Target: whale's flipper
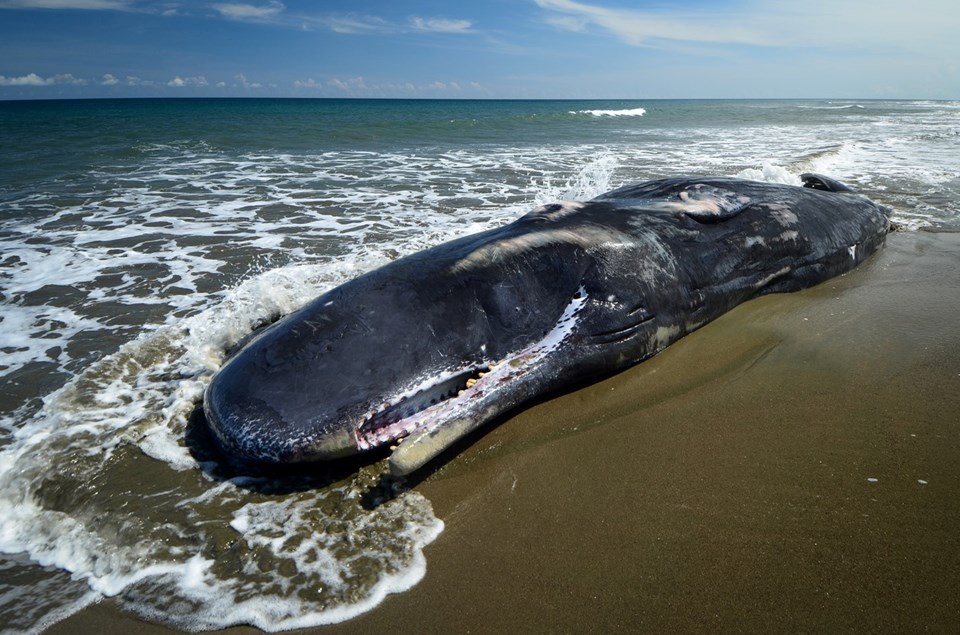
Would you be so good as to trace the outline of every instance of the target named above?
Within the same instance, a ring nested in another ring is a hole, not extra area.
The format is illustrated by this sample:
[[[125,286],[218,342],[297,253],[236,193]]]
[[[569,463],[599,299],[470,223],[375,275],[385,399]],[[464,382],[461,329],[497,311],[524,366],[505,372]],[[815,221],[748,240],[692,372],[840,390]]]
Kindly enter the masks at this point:
[[[858,194],[860,193],[838,181],[825,176],[813,173],[805,173],[800,176],[803,183],[803,187],[813,189],[831,192],[850,193]]]

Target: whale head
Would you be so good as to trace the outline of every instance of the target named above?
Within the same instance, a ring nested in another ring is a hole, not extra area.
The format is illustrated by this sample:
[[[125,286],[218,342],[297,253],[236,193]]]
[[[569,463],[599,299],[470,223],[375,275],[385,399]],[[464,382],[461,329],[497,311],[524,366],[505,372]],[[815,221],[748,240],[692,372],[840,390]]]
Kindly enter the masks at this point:
[[[327,292],[258,334],[220,368],[206,390],[204,408],[208,424],[225,450],[233,457],[256,462],[293,463],[339,458],[385,445],[398,445],[391,457],[391,469],[398,474],[414,471],[471,430],[564,380],[563,364],[543,364],[544,360],[569,349],[588,296],[582,279],[593,264],[582,235],[557,232],[552,222],[564,213],[563,206],[552,206],[525,217],[524,227],[478,234],[395,261]]]

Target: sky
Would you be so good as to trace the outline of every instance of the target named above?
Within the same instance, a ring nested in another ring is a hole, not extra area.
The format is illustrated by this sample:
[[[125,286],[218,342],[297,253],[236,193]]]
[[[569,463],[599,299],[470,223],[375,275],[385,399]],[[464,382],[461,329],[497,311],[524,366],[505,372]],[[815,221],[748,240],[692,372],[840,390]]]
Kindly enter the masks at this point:
[[[237,0],[233,1],[125,0],[0,0],[0,99],[132,97],[303,97],[659,99],[682,98],[855,98],[960,99],[960,13],[954,0],[473,0]]]

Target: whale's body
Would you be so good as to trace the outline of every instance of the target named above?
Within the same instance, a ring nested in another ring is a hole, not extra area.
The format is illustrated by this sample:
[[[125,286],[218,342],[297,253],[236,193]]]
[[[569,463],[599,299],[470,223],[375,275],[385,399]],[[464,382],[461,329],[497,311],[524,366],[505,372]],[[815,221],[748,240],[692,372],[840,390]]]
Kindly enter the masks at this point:
[[[395,261],[325,293],[254,337],[215,374],[205,394],[205,417],[225,451],[240,459],[284,464],[336,458],[404,440],[390,457],[392,471],[400,475],[417,469],[469,431],[535,397],[632,366],[745,301],[761,294],[799,290],[850,270],[882,245],[890,224],[885,209],[834,180],[804,174],[804,187],[722,178],[672,178],[621,188],[588,202],[547,205],[503,227],[458,239]]]

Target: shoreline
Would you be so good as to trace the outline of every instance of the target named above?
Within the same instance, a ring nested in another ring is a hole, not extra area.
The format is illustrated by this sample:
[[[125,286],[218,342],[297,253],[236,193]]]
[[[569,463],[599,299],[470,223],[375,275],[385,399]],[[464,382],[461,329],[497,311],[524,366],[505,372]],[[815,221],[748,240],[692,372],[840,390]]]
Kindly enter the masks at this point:
[[[744,304],[633,369],[526,409],[489,431],[414,488],[429,499],[446,529],[426,550],[427,576],[409,592],[389,596],[379,607],[346,623],[291,632],[331,633],[564,632],[808,632],[952,632],[960,618],[960,317],[960,233],[907,232],[890,234],[884,249],[852,272],[800,293],[768,296]],[[176,633],[120,611],[107,599],[48,628],[45,633]],[[241,626],[230,633],[259,633]]]

